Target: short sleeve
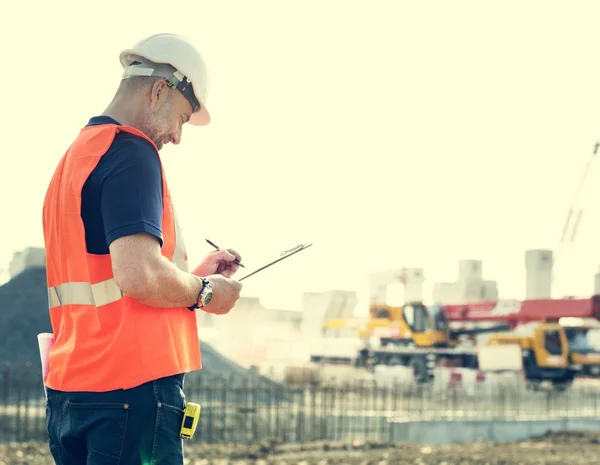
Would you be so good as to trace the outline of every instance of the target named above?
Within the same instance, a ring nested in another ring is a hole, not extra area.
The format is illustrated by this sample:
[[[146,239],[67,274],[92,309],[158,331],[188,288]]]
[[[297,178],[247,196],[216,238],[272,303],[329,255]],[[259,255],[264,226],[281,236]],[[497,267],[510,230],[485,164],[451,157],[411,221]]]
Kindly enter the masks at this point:
[[[100,191],[100,206],[107,246],[120,237],[144,232],[152,235],[157,238],[161,246],[163,239],[162,230],[163,196],[162,172],[159,157],[148,143],[140,138],[125,141],[121,147],[110,154],[110,158],[104,161],[99,174],[102,180]]]

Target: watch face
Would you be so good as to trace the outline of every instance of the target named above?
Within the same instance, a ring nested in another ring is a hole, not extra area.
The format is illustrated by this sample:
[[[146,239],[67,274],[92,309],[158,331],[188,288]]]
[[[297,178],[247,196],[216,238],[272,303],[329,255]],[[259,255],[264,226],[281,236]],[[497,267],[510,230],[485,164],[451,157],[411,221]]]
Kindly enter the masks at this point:
[[[205,296],[204,300],[204,304],[205,306],[209,304],[211,302],[212,298],[212,292],[210,292]]]

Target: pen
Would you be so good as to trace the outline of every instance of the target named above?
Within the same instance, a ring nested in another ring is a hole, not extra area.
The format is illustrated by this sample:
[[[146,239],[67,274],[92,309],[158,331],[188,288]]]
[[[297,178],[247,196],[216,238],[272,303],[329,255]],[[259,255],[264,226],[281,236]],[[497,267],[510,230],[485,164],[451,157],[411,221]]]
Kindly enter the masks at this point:
[[[215,244],[208,239],[205,239],[207,243],[213,247],[218,251],[221,249]],[[235,261],[234,259],[234,263],[240,266],[245,268],[246,267],[242,264],[236,259]]]

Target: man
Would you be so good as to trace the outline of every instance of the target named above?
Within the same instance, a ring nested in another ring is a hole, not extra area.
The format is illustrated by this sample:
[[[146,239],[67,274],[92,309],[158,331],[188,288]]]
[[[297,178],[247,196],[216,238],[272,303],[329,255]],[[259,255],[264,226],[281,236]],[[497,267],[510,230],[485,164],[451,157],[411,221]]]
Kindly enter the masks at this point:
[[[226,315],[240,297],[241,283],[232,279],[241,258],[232,248],[209,253],[192,274],[188,271],[187,256],[158,152],[166,143],[180,144],[184,123],[200,127],[211,122],[206,103],[208,73],[201,55],[185,38],[170,34],[158,34],[145,39],[119,55],[124,71],[120,86],[104,114],[90,119],[59,163],[45,197],[43,213],[50,315],[55,340],[48,357],[49,371],[45,379],[48,394],[47,419],[50,451],[58,465],[100,464],[183,464],[182,441],[179,434],[185,405],[183,374],[201,368],[195,311]],[[214,206],[207,195],[197,203],[197,213],[205,220]]]

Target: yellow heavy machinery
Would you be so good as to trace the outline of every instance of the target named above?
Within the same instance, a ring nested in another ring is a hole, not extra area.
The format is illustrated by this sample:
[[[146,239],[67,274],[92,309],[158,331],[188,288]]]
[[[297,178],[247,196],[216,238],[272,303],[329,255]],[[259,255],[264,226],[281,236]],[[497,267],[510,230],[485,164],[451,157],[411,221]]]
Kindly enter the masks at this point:
[[[509,317],[490,312],[484,314],[478,313],[474,304],[475,311],[457,313],[454,306],[445,307],[440,305],[426,306],[421,303],[410,303],[400,307],[374,305],[370,307],[370,320],[365,324],[363,336],[369,340],[357,359],[357,365],[371,368],[379,364],[411,366],[418,382],[427,382],[433,379],[433,368],[441,365],[480,368],[480,353],[488,348],[501,345],[518,347],[519,351],[511,352],[519,360],[505,361],[511,366],[522,371],[530,387],[537,390],[544,382],[549,382],[555,389],[565,389],[581,371],[579,353],[572,353],[569,348],[570,342],[565,327],[557,323],[534,322],[520,326],[511,331],[512,326]],[[489,333],[484,350],[473,341],[471,346],[462,344],[461,339],[477,337]],[[458,322],[472,324],[470,328],[453,329],[450,324]]]
[[[349,318],[331,318],[323,321],[321,339],[313,345],[311,362],[349,363],[363,366],[384,363],[397,364],[396,354],[387,355],[384,349],[376,352],[377,359],[368,361],[364,358],[370,356],[368,348],[373,349],[391,347],[423,347],[427,348],[448,347],[455,342],[449,332],[443,311],[437,313],[437,319],[430,316],[431,309],[420,303],[413,303],[399,307],[372,305],[369,312],[369,317],[365,319]],[[410,355],[406,354],[404,364],[410,364]],[[353,347],[357,349],[353,353],[349,350]]]
[[[534,351],[534,357],[524,358],[524,370],[529,370],[535,383],[541,375],[546,381],[556,379],[558,384],[563,383],[562,362],[558,357],[558,349],[553,354],[544,348],[543,334],[550,340],[557,331],[564,346],[562,357],[566,360],[570,373],[575,377],[600,376],[600,349],[590,341],[593,334],[597,334],[596,344],[600,342],[600,297],[596,294],[590,298],[576,299],[571,298],[557,299],[530,299],[522,301],[512,301],[511,306],[501,301],[482,302],[469,305],[450,305],[445,307],[450,321],[502,321],[508,323],[513,332],[498,334],[491,341],[502,340],[504,344],[520,344],[524,350]],[[538,363],[538,369],[532,365],[534,358]],[[529,344],[532,348],[526,349]]]
[[[445,308],[440,305],[427,306],[419,302],[412,302],[399,307],[375,304],[370,305],[370,317],[363,329],[362,335],[366,342],[356,361],[357,366],[372,368],[381,364],[391,366],[399,365],[411,367],[417,381],[427,382],[433,379],[433,369],[439,365],[477,368],[477,348],[473,345],[462,347],[462,338],[471,338],[479,334],[501,331],[510,327],[505,323],[481,327],[455,330],[450,328]]]
[[[370,302],[368,318],[360,333],[365,343],[356,360],[356,365],[372,369],[378,365],[399,365],[411,367],[418,382],[427,382],[433,379],[433,370],[437,365],[473,367],[477,367],[477,353],[473,345],[464,348],[463,339],[482,333],[503,330],[509,327],[504,323],[485,327],[451,330],[445,309],[440,305],[427,306],[422,303],[421,284],[424,279],[423,270],[419,268],[405,268],[400,270],[390,270],[371,274],[369,280]],[[386,305],[388,286],[399,283],[403,284],[405,304],[401,306]]]
[[[435,366],[457,366],[469,368],[480,368],[480,354],[484,350],[488,353],[496,346],[504,346],[516,356],[526,379],[534,389],[545,380],[559,388],[570,385],[574,377],[586,372],[585,367],[592,371],[600,366],[598,350],[582,344],[582,337],[590,330],[579,323],[568,328],[557,322],[561,317],[574,316],[600,319],[600,297],[595,296],[591,299],[547,299],[519,301],[489,301],[463,305],[426,305],[418,301],[409,302],[402,306],[394,306],[379,304],[386,299],[381,293],[373,292],[368,317],[364,320],[350,318],[347,311],[325,321],[322,327],[324,339],[319,350],[313,352],[312,360],[350,364],[371,369],[378,365],[399,365],[411,367],[418,382],[432,381]],[[475,340],[487,333],[491,335],[482,350]],[[509,331],[519,325],[521,330]],[[536,325],[525,325],[535,321]]]
[[[570,354],[568,341],[565,329],[559,323],[530,323],[511,331],[492,334],[485,343],[485,347],[504,346],[517,346],[520,350],[516,352],[516,357],[520,358],[519,363],[529,387],[537,390],[546,382],[550,383],[555,389],[560,390],[564,389],[571,385],[578,371],[572,364],[570,360]],[[501,363],[511,362],[505,359]],[[505,358],[506,354],[501,355]]]
[[[361,334],[364,339],[378,338],[382,346],[391,345],[425,347],[447,347],[453,345],[445,313],[438,307],[427,307],[419,302],[412,302],[399,307],[375,304],[371,304],[369,310],[369,318],[363,327]]]

